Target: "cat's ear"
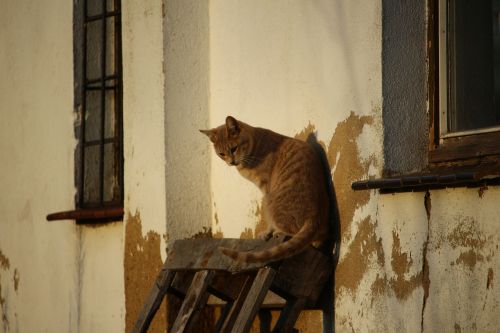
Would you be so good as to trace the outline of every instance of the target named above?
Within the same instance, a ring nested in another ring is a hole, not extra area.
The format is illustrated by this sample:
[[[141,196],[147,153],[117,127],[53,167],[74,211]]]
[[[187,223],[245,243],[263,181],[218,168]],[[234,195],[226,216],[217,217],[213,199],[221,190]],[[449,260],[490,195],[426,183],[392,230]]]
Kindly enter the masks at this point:
[[[236,137],[239,135],[240,131],[240,126],[237,120],[231,116],[227,116],[226,121],[226,130],[228,137]]]
[[[204,134],[208,136],[211,142],[215,142],[216,135],[214,130],[202,130],[200,129],[199,131]]]

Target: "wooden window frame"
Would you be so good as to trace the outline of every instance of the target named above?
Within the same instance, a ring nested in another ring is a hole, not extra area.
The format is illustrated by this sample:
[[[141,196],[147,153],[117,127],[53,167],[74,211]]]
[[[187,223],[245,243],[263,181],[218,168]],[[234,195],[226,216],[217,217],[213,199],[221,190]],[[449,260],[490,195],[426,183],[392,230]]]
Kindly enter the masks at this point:
[[[446,12],[439,8],[449,0],[428,0],[429,11],[428,28],[428,45],[429,71],[428,83],[430,127],[429,163],[430,169],[451,168],[476,168],[484,166],[488,168],[500,164],[500,130],[493,131],[489,129],[445,134],[445,126],[439,121],[446,116],[447,97],[442,97],[443,91],[447,91],[446,75],[448,68],[442,68],[448,54],[445,41],[441,40],[446,34],[447,19]]]

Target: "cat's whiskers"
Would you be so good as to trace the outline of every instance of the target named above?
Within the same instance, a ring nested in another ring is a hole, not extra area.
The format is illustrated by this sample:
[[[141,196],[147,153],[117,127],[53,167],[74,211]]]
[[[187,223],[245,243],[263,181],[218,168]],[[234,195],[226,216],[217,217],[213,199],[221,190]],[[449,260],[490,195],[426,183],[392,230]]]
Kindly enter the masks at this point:
[[[255,165],[259,162],[263,160],[263,158],[258,157],[250,155],[244,155],[241,159],[241,160],[245,166],[249,166],[250,167]]]

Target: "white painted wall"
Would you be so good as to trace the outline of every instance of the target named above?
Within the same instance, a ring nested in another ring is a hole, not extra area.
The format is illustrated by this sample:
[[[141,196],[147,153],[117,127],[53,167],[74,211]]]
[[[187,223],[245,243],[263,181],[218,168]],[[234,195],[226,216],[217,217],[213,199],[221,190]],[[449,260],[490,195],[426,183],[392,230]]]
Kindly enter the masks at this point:
[[[39,2],[25,1],[2,1],[0,8],[0,139],[0,216],[0,255],[9,261],[0,263],[0,332],[62,332],[78,330],[78,229],[72,221],[46,222],[45,216],[49,213],[74,207],[74,191],[73,151],[75,146],[73,130],[73,87],[72,2],[64,1]]]
[[[210,125],[214,127],[222,124],[228,114],[255,126],[266,127],[289,136],[297,134],[310,124],[315,126],[319,140],[329,144],[337,123],[348,117],[351,111],[358,115],[380,116],[381,98],[381,13],[379,1],[362,2],[342,1],[233,1],[215,0],[210,3]],[[238,237],[246,227],[253,228],[257,221],[252,220],[260,195],[255,186],[242,178],[235,169],[230,170],[212,151],[212,185],[216,212],[221,225],[213,227],[221,229],[226,237]],[[380,154],[381,137],[378,129],[366,129],[362,146],[366,154]]]
[[[149,230],[164,236],[166,231],[165,144],[164,81],[163,62],[163,23],[162,1],[125,1],[122,5],[123,73],[124,91],[123,96],[124,114],[125,212],[132,214],[140,213],[142,222],[142,229],[144,236]],[[162,256],[166,255],[163,249]]]

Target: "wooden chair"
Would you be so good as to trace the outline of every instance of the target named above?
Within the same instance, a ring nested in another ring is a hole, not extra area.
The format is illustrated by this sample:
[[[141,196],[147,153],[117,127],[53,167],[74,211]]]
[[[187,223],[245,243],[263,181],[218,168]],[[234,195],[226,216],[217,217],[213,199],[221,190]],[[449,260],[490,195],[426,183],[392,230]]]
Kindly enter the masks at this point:
[[[329,293],[323,302],[319,302],[321,294],[325,295],[324,290],[331,290],[331,276],[333,269],[333,259],[311,246],[300,254],[275,263],[238,264],[217,250],[221,246],[244,251],[264,249],[285,241],[281,238],[267,241],[234,239],[207,239],[177,240],[170,245],[167,251],[167,259],[146,301],[133,330],[134,333],[146,332],[164,297],[168,294],[174,294],[181,297],[183,301],[171,331],[176,332],[189,332],[192,324],[212,295],[223,301],[209,303],[221,305],[221,314],[215,326],[215,332],[234,333],[248,332],[258,312],[261,320],[261,331],[268,331],[271,320],[269,309],[280,308],[281,312],[272,332],[295,332],[294,325],[301,311],[305,309],[318,309],[323,311],[324,332],[332,332],[333,314],[331,303],[333,296]],[[273,301],[270,291],[281,297],[285,302]],[[271,301],[265,301],[266,295]]]

